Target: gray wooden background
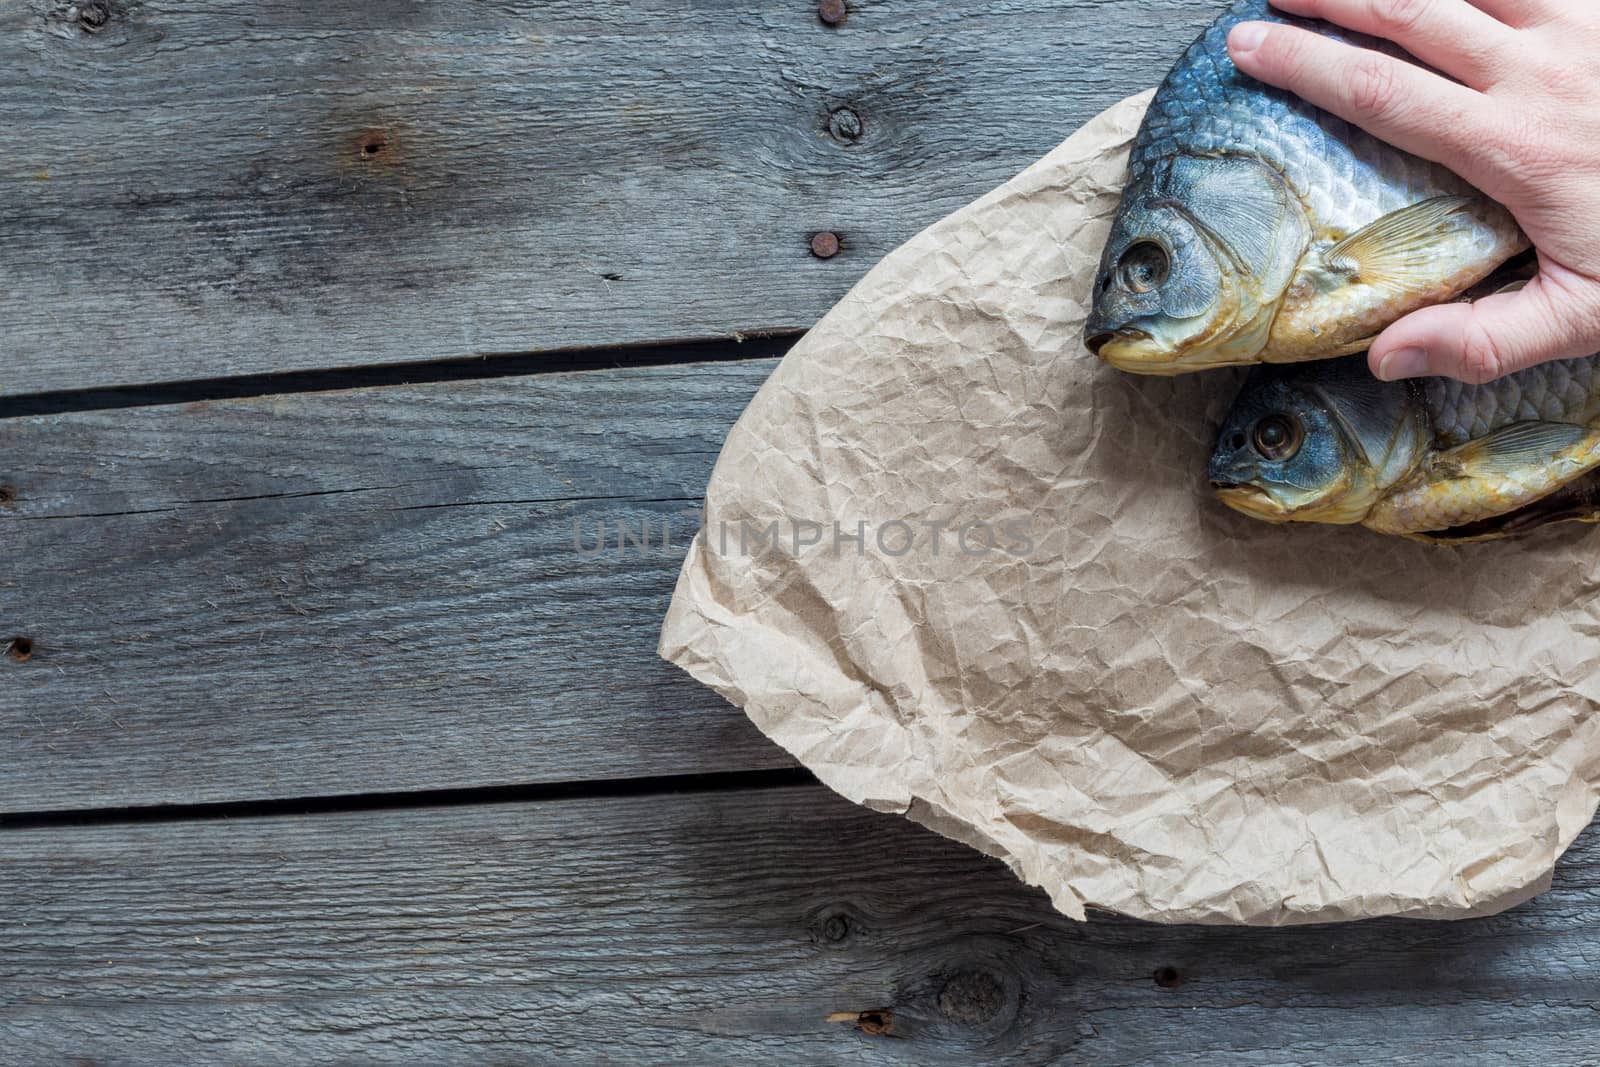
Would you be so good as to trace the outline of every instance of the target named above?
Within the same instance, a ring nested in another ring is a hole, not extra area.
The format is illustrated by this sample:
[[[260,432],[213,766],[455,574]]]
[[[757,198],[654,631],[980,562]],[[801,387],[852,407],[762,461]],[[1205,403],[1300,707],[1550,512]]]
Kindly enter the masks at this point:
[[[1106,105],[1151,83],[1217,7],[1211,0],[847,0],[843,21],[791,0],[594,0],[551,2],[0,0],[0,727],[0,1063],[974,1064],[978,1063],[1600,1063],[1600,838],[1586,834],[1561,865],[1553,892],[1504,916],[1459,924],[1387,922],[1269,932],[1066,921],[995,863],[899,819],[854,808],[821,788],[732,708],[654,657],[656,633],[721,439],[789,342],[897,243],[1021,169]],[[616,527],[647,522],[667,541],[618,549]],[[838,255],[812,253],[820,232],[838,235]]]

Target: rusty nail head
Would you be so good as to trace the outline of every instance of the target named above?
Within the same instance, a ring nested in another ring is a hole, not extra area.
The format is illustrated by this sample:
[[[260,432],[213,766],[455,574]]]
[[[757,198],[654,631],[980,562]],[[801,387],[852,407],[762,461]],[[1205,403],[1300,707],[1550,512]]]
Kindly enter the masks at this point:
[[[810,242],[811,253],[819,258],[825,259],[832,258],[840,251],[841,244],[839,236],[831,231],[823,231],[813,235]]]
[[[818,16],[823,23],[830,26],[837,26],[844,23],[848,15],[848,11],[844,0],[820,0],[818,7]]]

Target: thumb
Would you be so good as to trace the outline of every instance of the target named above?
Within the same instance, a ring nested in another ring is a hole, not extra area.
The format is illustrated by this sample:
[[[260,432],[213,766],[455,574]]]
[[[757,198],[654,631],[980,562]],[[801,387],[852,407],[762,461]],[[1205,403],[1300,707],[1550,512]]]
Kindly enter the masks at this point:
[[[1551,360],[1576,358],[1600,352],[1600,283],[1551,263],[1544,263],[1539,274],[1520,290],[1495,294],[1473,303],[1448,304],[1416,311],[1385,330],[1372,345],[1368,358],[1373,373],[1384,381],[1429,375],[1452,377],[1475,385]]]

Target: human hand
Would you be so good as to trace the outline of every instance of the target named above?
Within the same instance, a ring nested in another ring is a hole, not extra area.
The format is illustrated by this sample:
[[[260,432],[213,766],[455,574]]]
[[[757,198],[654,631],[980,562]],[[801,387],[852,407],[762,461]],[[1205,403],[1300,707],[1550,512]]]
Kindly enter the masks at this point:
[[[1390,40],[1439,72],[1286,25],[1250,21],[1233,28],[1227,46],[1240,71],[1285,90],[1413,154],[1446,166],[1509,209],[1538,250],[1540,273],[1520,291],[1416,311],[1385,330],[1370,347],[1372,372],[1384,380],[1441,374],[1477,384],[1545,361],[1586,356],[1600,351],[1600,2],[1579,0],[1271,0],[1285,13],[1327,20],[1354,31]]]

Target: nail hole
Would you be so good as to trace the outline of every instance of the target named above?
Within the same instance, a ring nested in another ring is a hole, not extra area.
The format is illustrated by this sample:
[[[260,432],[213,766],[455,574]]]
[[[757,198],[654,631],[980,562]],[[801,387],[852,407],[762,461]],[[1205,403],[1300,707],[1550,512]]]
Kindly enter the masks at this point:
[[[892,1011],[888,1009],[873,1009],[858,1013],[856,1024],[859,1029],[867,1034],[884,1036],[892,1034],[894,1020]]]
[[[1243,449],[1246,443],[1246,439],[1244,433],[1235,433],[1230,436],[1228,444],[1230,449],[1237,451]]]
[[[1156,969],[1153,973],[1154,982],[1159,987],[1168,989],[1177,987],[1182,984],[1182,976],[1176,968],[1169,966],[1164,966]]]
[[[17,497],[17,490],[15,486],[8,484],[0,485],[0,507],[12,507],[16,503]]]
[[[392,146],[391,132],[387,127],[374,125],[357,132],[351,142],[358,159],[366,161],[375,161],[381,156],[385,155]]]
[[[17,662],[25,662],[31,658],[34,652],[34,642],[30,637],[18,635],[12,638],[7,644],[5,653],[8,657]]]

